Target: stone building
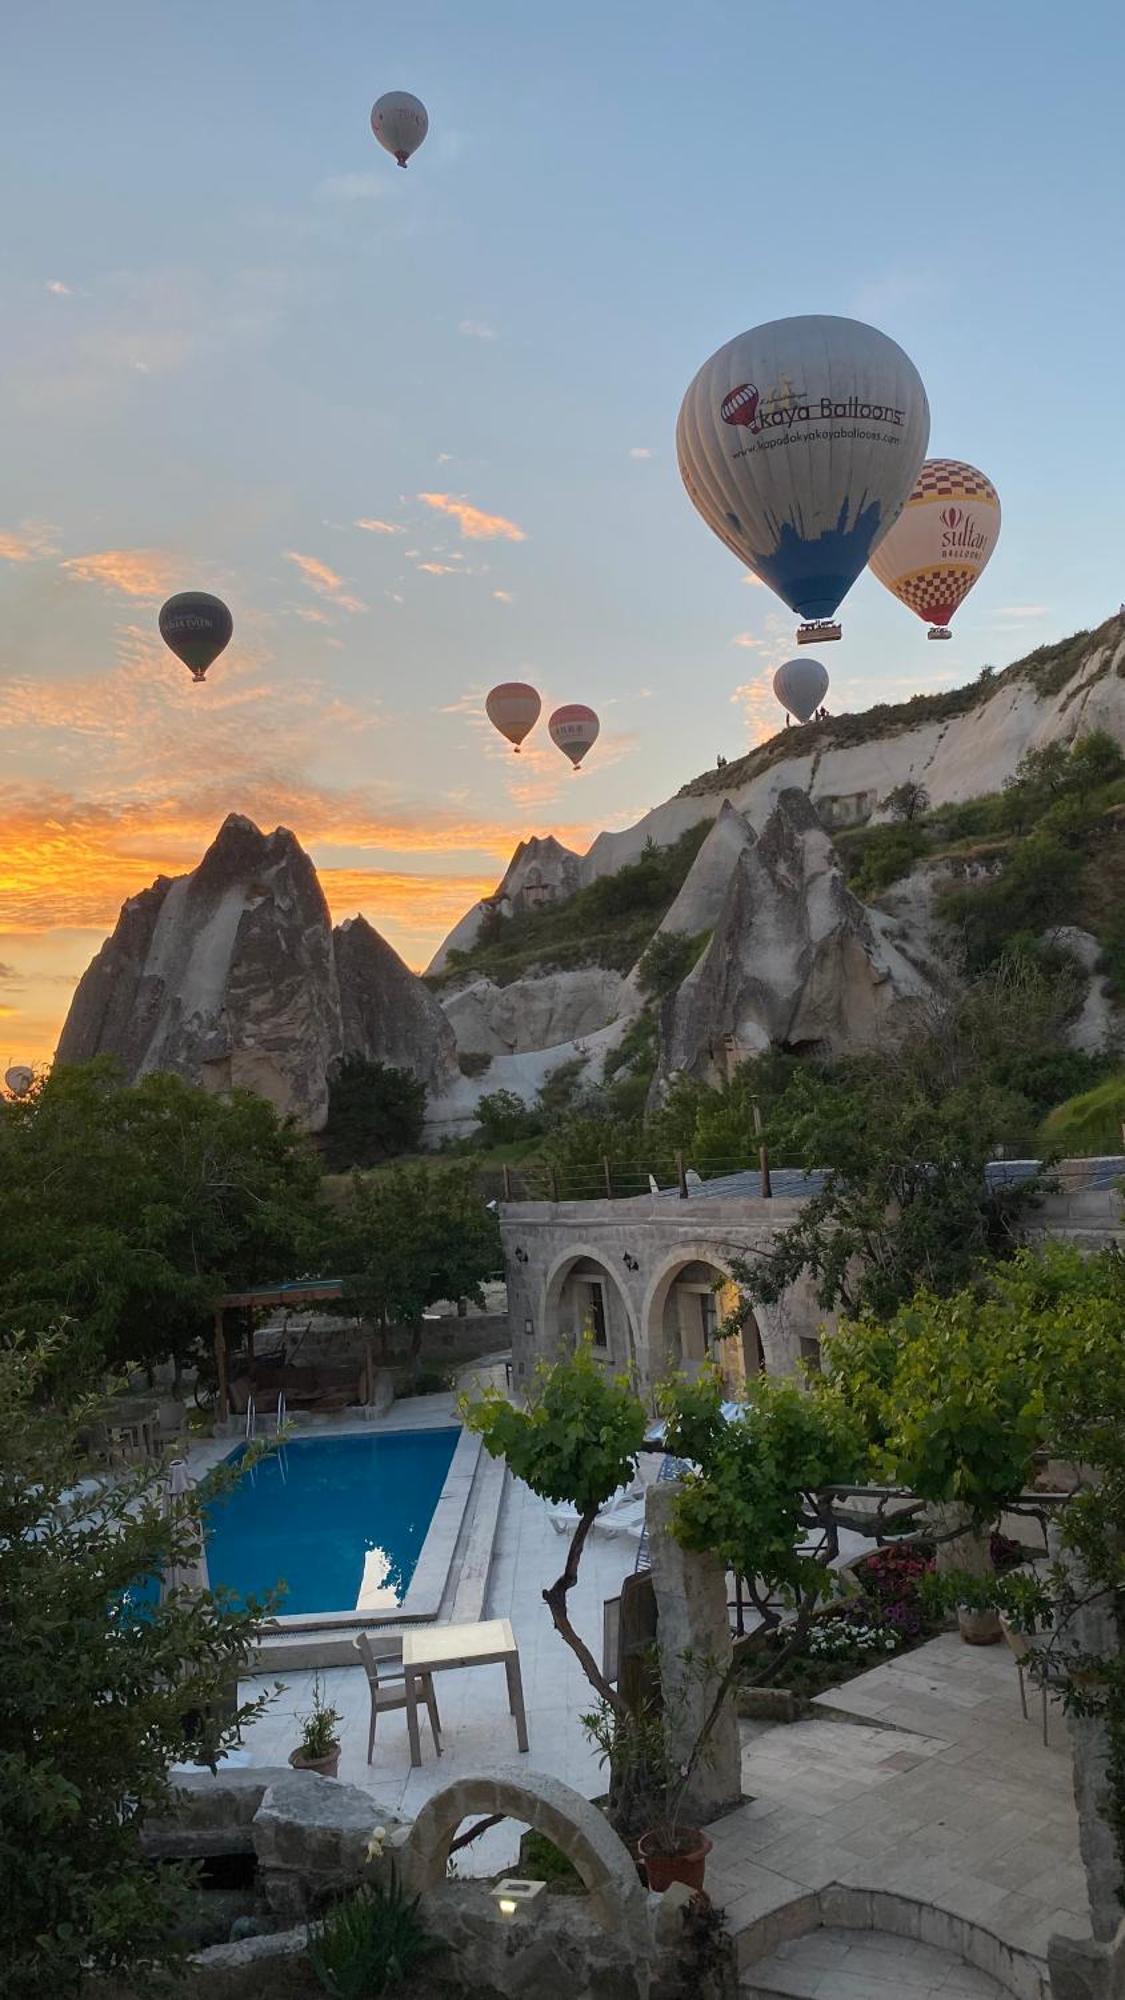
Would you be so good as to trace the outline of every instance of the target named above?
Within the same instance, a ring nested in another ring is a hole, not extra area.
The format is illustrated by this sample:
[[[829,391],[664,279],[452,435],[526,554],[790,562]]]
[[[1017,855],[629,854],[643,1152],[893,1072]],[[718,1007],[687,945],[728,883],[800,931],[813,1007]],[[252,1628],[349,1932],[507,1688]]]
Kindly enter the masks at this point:
[[[585,1330],[610,1370],[630,1372],[642,1394],[649,1395],[669,1373],[697,1371],[717,1333],[739,1302],[731,1271],[735,1262],[769,1254],[773,1237],[793,1222],[822,1177],[785,1171],[774,1175],[772,1198],[763,1199],[756,1171],[689,1186],[686,1199],[673,1190],[624,1199],[504,1202],[501,1212],[515,1383],[526,1388],[538,1362],[571,1351]],[[822,1341],[833,1331],[835,1315],[824,1312],[807,1280],[800,1281],[773,1307],[758,1306],[744,1316],[738,1334],[720,1341],[715,1353],[732,1393],[759,1371],[793,1375],[801,1363],[819,1365]],[[1125,1238],[1118,1182],[1125,1173],[1125,1159],[1064,1162],[1056,1169],[1060,1188],[1036,1209],[1029,1235],[1051,1234],[1077,1241],[1092,1251]],[[1030,1163],[1006,1162],[989,1170],[1008,1178],[1030,1171]]]

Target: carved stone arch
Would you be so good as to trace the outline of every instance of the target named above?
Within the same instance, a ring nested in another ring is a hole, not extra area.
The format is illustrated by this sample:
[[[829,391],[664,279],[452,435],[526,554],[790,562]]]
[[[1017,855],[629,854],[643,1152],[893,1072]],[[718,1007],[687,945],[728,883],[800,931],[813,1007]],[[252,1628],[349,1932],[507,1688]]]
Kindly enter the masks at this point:
[[[611,1286],[625,1333],[625,1352],[615,1357],[622,1368],[630,1366],[636,1351],[637,1335],[636,1323],[627,1290],[609,1263],[605,1250],[580,1242],[571,1244],[552,1261],[544,1278],[539,1304],[539,1324],[548,1343],[557,1350],[564,1346],[569,1350],[570,1342],[561,1340],[558,1319],[564,1286],[578,1264],[588,1262],[596,1266],[596,1275]]]

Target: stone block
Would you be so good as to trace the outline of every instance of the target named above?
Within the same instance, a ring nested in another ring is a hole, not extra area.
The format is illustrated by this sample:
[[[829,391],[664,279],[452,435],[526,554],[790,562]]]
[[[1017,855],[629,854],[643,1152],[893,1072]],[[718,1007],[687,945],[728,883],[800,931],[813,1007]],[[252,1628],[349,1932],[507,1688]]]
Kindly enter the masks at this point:
[[[1081,1939],[1058,1934],[1051,1937],[1048,1948],[1051,2000],[1125,2000],[1125,1920],[1119,1924],[1112,1940]]]
[[[650,1485],[646,1498],[646,1518],[657,1607],[660,1669],[674,1760],[682,1764],[691,1756],[704,1720],[711,1708],[719,1678],[730,1663],[731,1651],[725,1568],[716,1556],[683,1549],[669,1531],[678,1493],[676,1481]],[[730,1809],[741,1797],[741,1744],[733,1696],[727,1700],[693,1778],[685,1809],[702,1826]]]
[[[400,1824],[395,1814],[360,1789],[308,1772],[291,1774],[272,1785],[263,1798],[252,1829],[266,1901],[275,1913],[295,1918],[316,1909],[326,1897],[381,1872],[380,1864],[368,1862],[367,1849],[374,1827],[380,1824],[390,1832]],[[382,1869],[389,1872],[389,1862],[384,1854]]]
[[[872,1929],[872,1899],[870,1890],[834,1883],[826,1886],[817,1893],[822,1923],[825,1927],[837,1926],[850,1929]]]
[[[885,1931],[896,1936],[913,1939],[920,1939],[921,1906],[913,1899],[883,1891],[871,1891],[871,1926],[876,1930]]]

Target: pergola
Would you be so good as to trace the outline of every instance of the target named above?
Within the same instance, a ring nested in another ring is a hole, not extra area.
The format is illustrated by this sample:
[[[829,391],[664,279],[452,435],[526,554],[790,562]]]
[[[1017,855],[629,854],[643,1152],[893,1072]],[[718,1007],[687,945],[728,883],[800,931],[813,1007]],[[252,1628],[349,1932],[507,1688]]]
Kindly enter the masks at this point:
[[[214,1348],[217,1371],[217,1418],[224,1422],[229,1414],[229,1406],[225,1315],[228,1309],[241,1308],[262,1309],[288,1305],[296,1307],[341,1299],[346,1281],[342,1278],[325,1278],[317,1280],[296,1281],[255,1287],[223,1295],[214,1305]],[[253,1357],[253,1330],[252,1323],[249,1336],[251,1361]]]

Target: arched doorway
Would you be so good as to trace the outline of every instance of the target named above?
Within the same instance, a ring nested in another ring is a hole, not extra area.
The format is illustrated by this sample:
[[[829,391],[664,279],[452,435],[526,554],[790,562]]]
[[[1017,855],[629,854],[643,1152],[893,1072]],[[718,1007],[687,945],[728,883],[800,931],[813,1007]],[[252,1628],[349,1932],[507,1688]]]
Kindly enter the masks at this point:
[[[654,1290],[648,1316],[649,1353],[655,1379],[672,1373],[694,1378],[709,1360],[718,1366],[729,1394],[735,1398],[765,1366],[762,1340],[757,1321],[748,1309],[739,1322],[740,1293],[729,1273],[706,1255],[683,1259],[664,1272]],[[720,1338],[721,1327],[735,1321],[737,1330]]]
[[[571,1352],[583,1338],[589,1338],[594,1355],[616,1371],[631,1370],[635,1364],[635,1340],[627,1303],[616,1276],[604,1261],[591,1252],[581,1252],[563,1259],[546,1282],[544,1326],[550,1347],[557,1353]]]

